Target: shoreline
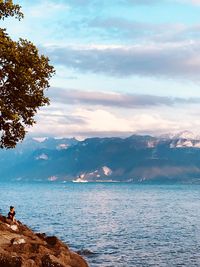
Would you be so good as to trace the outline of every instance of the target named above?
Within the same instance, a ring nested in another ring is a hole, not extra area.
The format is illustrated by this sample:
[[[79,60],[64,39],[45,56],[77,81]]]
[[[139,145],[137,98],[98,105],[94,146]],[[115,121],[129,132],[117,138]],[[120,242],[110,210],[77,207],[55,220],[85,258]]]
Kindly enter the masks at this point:
[[[78,254],[69,249],[69,247],[55,236],[48,236],[43,233],[37,233],[33,232],[30,228],[18,221],[19,226],[13,223],[9,224],[5,216],[0,215],[0,237],[1,235],[0,244],[0,266],[3,267],[69,267],[89,267],[87,261]]]

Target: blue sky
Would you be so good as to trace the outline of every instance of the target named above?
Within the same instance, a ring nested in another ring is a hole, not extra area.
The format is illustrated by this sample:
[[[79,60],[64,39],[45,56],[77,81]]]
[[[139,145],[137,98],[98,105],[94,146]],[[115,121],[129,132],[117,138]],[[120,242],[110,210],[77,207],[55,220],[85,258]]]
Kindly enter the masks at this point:
[[[31,134],[39,136],[46,136],[50,135],[83,138],[94,136],[127,136],[134,133],[158,135],[164,133],[191,130],[195,133],[200,132],[200,124],[199,120],[200,106],[200,0],[63,0],[59,1],[47,0],[43,1],[39,0],[35,1],[20,0],[14,2],[20,4],[25,15],[25,19],[20,22],[10,19],[2,22],[12,37],[16,40],[20,37],[29,39],[39,47],[41,53],[48,55],[56,70],[56,75],[51,81],[51,87],[47,93],[51,100],[51,105],[41,109],[37,116],[37,124],[30,130]]]

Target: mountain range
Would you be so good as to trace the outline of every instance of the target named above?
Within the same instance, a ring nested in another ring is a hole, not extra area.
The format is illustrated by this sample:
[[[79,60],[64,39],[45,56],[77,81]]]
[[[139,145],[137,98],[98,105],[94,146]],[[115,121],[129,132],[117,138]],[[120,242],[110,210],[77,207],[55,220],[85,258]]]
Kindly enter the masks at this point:
[[[14,149],[10,150],[0,150],[0,180],[19,181],[76,181],[83,182],[88,181],[111,182],[109,181],[118,182],[152,183],[156,182],[167,183],[181,182],[186,183],[196,183],[200,182],[200,137],[196,136],[189,132],[183,132],[175,135],[170,134],[157,137],[146,135],[133,135],[127,138],[120,138],[116,137],[108,138],[88,138],[83,141],[79,141],[74,138],[27,138]]]

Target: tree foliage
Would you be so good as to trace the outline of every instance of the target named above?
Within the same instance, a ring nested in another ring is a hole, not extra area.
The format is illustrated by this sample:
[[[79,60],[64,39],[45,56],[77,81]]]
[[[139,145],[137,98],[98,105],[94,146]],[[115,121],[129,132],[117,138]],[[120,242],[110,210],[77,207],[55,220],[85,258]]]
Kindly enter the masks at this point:
[[[20,141],[24,139],[26,132],[26,128],[33,125],[35,122],[34,117],[40,107],[49,104],[49,99],[45,97],[44,92],[49,86],[49,80],[54,73],[54,69],[49,63],[49,58],[39,54],[38,50],[35,45],[28,41],[20,38],[17,42],[12,40],[7,33],[5,29],[0,28],[0,147],[10,148],[14,147]],[[20,5],[15,5],[11,0],[0,0],[0,21],[10,16],[14,17],[20,20],[23,16]]]

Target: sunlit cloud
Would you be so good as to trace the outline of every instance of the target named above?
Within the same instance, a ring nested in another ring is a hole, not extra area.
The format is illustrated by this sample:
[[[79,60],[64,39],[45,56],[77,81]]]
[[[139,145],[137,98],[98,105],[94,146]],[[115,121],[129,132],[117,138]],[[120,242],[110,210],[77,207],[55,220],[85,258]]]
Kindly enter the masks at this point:
[[[139,134],[146,134],[159,135],[168,132],[176,132],[183,131],[192,127],[197,131],[200,130],[200,124],[198,119],[199,113],[194,114],[195,109],[197,112],[200,99],[186,98],[177,98],[153,96],[147,95],[123,94],[114,92],[110,93],[106,92],[67,90],[59,88],[51,88],[52,93],[51,96],[52,105],[47,108],[42,109],[37,116],[37,124],[30,130],[32,134],[39,136],[47,136],[48,134],[55,136],[77,137],[82,139],[95,136],[118,136],[123,137],[128,136],[134,133]],[[187,108],[192,110],[191,114],[187,112]],[[176,116],[174,116],[174,110],[176,110]],[[119,110],[123,108],[123,113]]]
[[[175,117],[174,120],[163,117],[155,112],[148,113],[142,110],[139,114],[120,114],[116,111],[112,110],[107,110],[102,108],[94,109],[89,109],[85,107],[78,107],[69,112],[61,114],[53,114],[49,113],[45,114],[39,114],[37,118],[38,122],[30,131],[33,135],[44,136],[50,134],[54,136],[80,137],[85,138],[93,136],[128,136],[134,133],[150,133],[154,135],[158,135],[162,133],[171,132],[175,132],[187,129],[192,126],[192,122],[185,121],[179,122]]]

